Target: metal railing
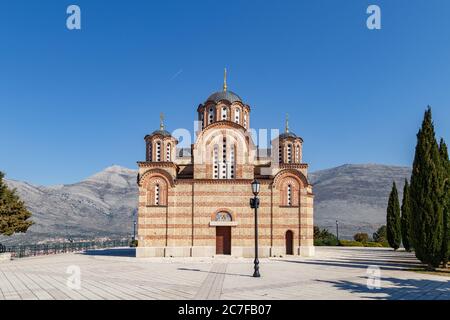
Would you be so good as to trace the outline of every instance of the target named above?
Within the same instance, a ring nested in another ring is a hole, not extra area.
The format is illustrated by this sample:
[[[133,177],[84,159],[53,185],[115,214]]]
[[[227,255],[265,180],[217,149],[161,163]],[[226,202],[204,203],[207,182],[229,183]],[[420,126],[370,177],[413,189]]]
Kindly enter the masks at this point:
[[[20,258],[36,256],[77,252],[81,252],[89,250],[101,249],[119,247],[129,247],[132,241],[128,240],[108,240],[106,241],[95,241],[75,242],[71,242],[48,244],[22,245],[14,246],[0,247],[0,251],[9,252],[13,258]]]

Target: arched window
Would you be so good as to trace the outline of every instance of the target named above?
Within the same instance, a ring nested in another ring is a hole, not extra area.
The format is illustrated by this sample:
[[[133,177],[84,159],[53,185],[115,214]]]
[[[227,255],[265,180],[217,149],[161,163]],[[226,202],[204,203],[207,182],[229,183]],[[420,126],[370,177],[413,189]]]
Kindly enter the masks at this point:
[[[214,108],[212,107],[210,107],[208,114],[208,124],[209,124],[213,123],[214,119]]]
[[[151,163],[152,159],[152,143],[148,143],[147,146],[148,150],[147,148],[147,161],[150,161]]]
[[[201,121],[202,125],[202,129],[204,129],[205,125],[204,120],[204,113],[202,112],[200,116]]]
[[[279,149],[279,162],[280,164],[283,163],[283,148],[280,144]]]
[[[240,124],[240,110],[241,109],[237,108],[235,110],[235,123]]]
[[[228,146],[226,138],[224,136],[221,146],[215,144],[213,151],[213,179],[236,179],[236,146]]]
[[[232,146],[230,152],[230,160],[229,177],[230,179],[234,179],[235,177],[235,160],[236,154],[235,156],[236,148],[235,146]]]
[[[300,154],[300,146],[297,145],[296,148],[296,161],[297,163],[301,163]]]
[[[172,144],[168,143],[166,149],[166,160],[167,162],[171,162],[172,161],[171,158],[171,145]]]
[[[228,118],[228,116],[227,107],[222,107],[221,115],[221,119],[223,120],[227,120]]]
[[[247,117],[248,117],[246,112],[245,114],[244,112],[244,128],[248,129],[247,128]]]
[[[218,145],[215,145],[214,148],[213,155],[213,159],[214,159],[213,163],[214,169],[213,167],[214,172],[213,176],[215,180],[219,178],[219,149]]]
[[[287,204],[288,206],[292,206],[292,186],[290,183],[287,188]]]
[[[280,206],[289,207],[298,207],[300,202],[299,201],[299,190],[300,186],[299,183],[293,178],[289,177],[284,179],[283,180],[280,185]]]
[[[156,162],[160,162],[161,160],[161,142],[158,141],[156,144]]]
[[[225,136],[223,139],[222,148],[222,161],[220,167],[220,178],[222,179],[226,179],[227,177],[227,144]]]
[[[158,177],[155,177],[148,181],[146,185],[146,190],[147,206],[166,206],[168,199],[167,200],[168,192],[168,185],[165,180]]]
[[[161,185],[157,184],[155,186],[155,193],[154,198],[155,202],[154,205],[160,205],[160,186]]]
[[[290,144],[288,144],[287,151],[287,161],[288,163],[292,163],[292,145]]]

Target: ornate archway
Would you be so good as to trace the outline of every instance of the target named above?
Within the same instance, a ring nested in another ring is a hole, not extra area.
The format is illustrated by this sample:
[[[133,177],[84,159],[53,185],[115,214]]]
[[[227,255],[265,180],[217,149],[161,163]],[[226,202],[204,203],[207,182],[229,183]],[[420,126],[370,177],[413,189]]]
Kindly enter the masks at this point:
[[[216,223],[220,223],[216,227],[216,254],[221,255],[231,255],[231,226],[224,225],[233,221],[232,215],[226,211],[218,211],[215,215],[214,219]]]

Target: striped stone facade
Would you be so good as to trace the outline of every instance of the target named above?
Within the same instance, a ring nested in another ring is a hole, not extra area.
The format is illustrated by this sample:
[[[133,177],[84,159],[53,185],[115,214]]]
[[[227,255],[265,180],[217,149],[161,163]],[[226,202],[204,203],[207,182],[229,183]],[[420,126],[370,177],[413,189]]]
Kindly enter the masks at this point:
[[[239,257],[252,257],[254,253],[254,211],[250,208],[249,200],[253,196],[250,183],[256,178],[261,183],[260,206],[258,213],[259,243],[259,255],[264,257],[290,254],[308,256],[314,255],[313,238],[313,192],[307,178],[308,165],[302,162],[302,139],[288,130],[273,142],[269,155],[261,156],[249,133],[250,109],[237,95],[225,90],[214,94],[197,110],[202,124],[195,141],[190,150],[184,154],[176,148],[177,141],[163,127],[146,137],[146,161],[139,162],[139,177],[138,248],[137,257],[208,257],[226,252]],[[229,233],[226,240],[218,236],[218,227]],[[222,246],[229,246],[230,252]]]

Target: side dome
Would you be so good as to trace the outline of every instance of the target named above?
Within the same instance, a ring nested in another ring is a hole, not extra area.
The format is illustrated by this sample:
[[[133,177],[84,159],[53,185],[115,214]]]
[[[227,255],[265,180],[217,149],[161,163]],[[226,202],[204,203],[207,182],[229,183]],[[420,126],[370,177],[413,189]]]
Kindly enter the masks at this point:
[[[301,137],[298,137],[295,133],[291,132],[286,132],[279,135],[280,140],[281,139],[292,138],[296,139]]]
[[[176,157],[176,146],[178,143],[177,139],[175,139],[169,131],[165,130],[164,121],[164,116],[161,112],[160,119],[160,126],[159,130],[155,130],[152,134],[145,136],[146,146],[146,162],[173,162]]]
[[[171,135],[171,133],[165,130],[158,130],[154,131],[151,135],[153,136],[154,135],[161,135],[165,137],[170,137]]]

